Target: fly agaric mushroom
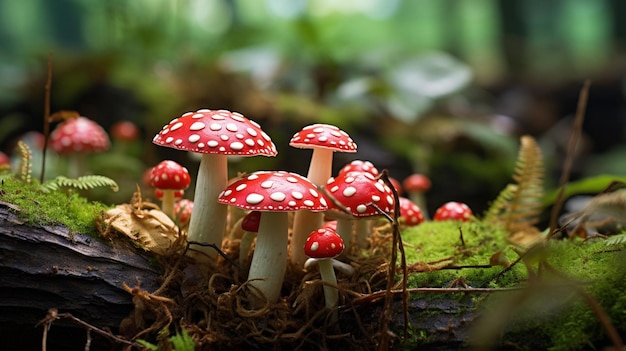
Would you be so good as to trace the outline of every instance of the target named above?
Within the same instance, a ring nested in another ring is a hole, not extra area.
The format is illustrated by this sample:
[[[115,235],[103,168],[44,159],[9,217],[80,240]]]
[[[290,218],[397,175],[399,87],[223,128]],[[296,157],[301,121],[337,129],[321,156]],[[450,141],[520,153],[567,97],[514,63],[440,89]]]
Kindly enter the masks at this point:
[[[338,173],[343,173],[355,171],[362,172],[366,172],[371,174],[376,177],[380,174],[379,170],[369,161],[358,160],[354,160],[342,167]]]
[[[250,156],[260,155],[269,156],[275,156],[277,152],[275,145],[257,123],[248,119],[239,113],[225,110],[216,110],[202,109],[195,112],[188,112],[170,122],[154,137],[153,143],[159,145],[202,154],[196,184],[194,199],[195,204],[188,229],[188,240],[203,243],[214,244],[220,247],[226,227],[227,207],[215,201],[228,183],[227,155]],[[218,253],[209,247],[201,247],[197,249],[205,254],[204,258],[199,254],[196,259],[207,260],[213,260]]]
[[[324,186],[332,174],[332,168],[333,152],[349,152],[353,153],[357,151],[357,145],[346,132],[335,126],[326,124],[314,124],[305,127],[294,135],[290,141],[290,146],[298,148],[312,149],[313,151],[307,177],[311,182],[317,186]],[[295,214],[291,242],[291,261],[299,266],[303,265],[306,258],[301,249],[306,239],[311,232],[321,226],[323,222],[323,214],[304,211],[300,211]]]
[[[69,168],[68,173],[70,177],[76,177],[85,173],[85,156],[90,153],[96,153],[106,151],[110,145],[109,137],[104,129],[94,121],[81,116],[80,117],[67,119],[59,124],[50,135],[49,145],[56,153],[69,156]]]
[[[399,216],[403,224],[409,226],[414,226],[419,224],[424,221],[424,217],[421,208],[416,204],[409,199],[405,197],[399,197],[400,216]]]
[[[9,166],[10,168],[11,161],[8,155],[3,152],[0,152],[0,166]]]
[[[425,218],[428,218],[428,214],[426,206],[426,201],[424,195],[425,192],[429,190],[431,186],[431,182],[429,178],[425,175],[416,173],[411,175],[404,179],[402,184],[404,189],[407,193],[410,199],[422,209]]]
[[[344,244],[342,238],[333,230],[329,228],[320,228],[310,234],[305,243],[304,248],[304,253],[309,257],[317,259],[320,272],[321,279],[324,284],[323,286],[326,308],[333,309],[338,306],[338,296],[337,281],[332,262],[331,260],[341,254],[344,249]]]
[[[283,171],[257,171],[232,183],[219,194],[218,203],[235,206],[247,210],[254,210],[263,212],[260,219],[256,244],[252,259],[248,277],[250,284],[260,292],[271,302],[277,301],[283,281],[287,263],[288,227],[288,212],[303,210],[316,211],[326,211],[328,207],[326,199],[309,180],[297,174]]]
[[[110,129],[110,134],[114,140],[118,140],[124,142],[132,142],[138,139],[140,135],[140,131],[138,127],[132,121],[122,120],[124,121],[119,121],[113,124]]]
[[[246,261],[247,262],[250,251],[251,246],[255,236],[258,231],[261,215],[261,211],[251,211],[244,217],[241,223],[241,227],[244,232],[241,238],[240,245],[239,257],[239,261],[240,265],[245,266]]]
[[[184,195],[184,190],[176,190],[174,193],[174,199],[177,200],[181,200]],[[162,200],[164,195],[162,190],[160,189],[155,189],[154,193],[154,197],[159,200]]]
[[[181,226],[185,226],[188,222],[191,216],[192,211],[194,206],[194,201],[187,199],[181,199],[175,203],[174,208],[174,214],[178,221]]]
[[[331,196],[351,213],[349,214],[344,213],[337,208],[332,204],[328,216],[337,218],[337,232],[342,238],[346,247],[349,248],[352,235],[352,225],[354,219],[362,220],[368,218],[382,215],[379,210],[383,211],[388,214],[392,213],[394,208],[395,203],[392,190],[381,180],[366,172],[347,172],[330,179],[325,188]],[[366,232],[355,238],[360,247],[367,247]]]
[[[189,185],[191,180],[188,172],[186,168],[174,161],[170,160],[164,160],[154,167],[152,169],[150,176],[150,185],[163,192],[161,210],[171,218],[174,218],[175,191],[185,190]]]
[[[469,221],[472,215],[472,211],[466,204],[458,202],[452,201],[446,203],[438,208],[433,218],[436,221],[454,220],[463,221]]]

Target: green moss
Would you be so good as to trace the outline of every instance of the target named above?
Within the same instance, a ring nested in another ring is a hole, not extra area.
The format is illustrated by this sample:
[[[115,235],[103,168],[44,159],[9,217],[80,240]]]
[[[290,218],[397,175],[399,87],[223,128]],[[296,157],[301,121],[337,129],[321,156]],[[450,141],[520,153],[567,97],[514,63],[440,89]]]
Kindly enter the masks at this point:
[[[3,177],[0,189],[0,200],[20,207],[19,215],[27,222],[44,224],[59,223],[66,226],[74,232],[97,236],[98,232],[95,223],[95,218],[108,208],[103,204],[90,201],[74,191],[56,191],[49,193],[45,193],[39,190],[38,183],[27,184],[10,176]]]
[[[551,241],[535,255],[528,257],[527,264],[539,276],[534,282],[528,282],[528,268],[521,262],[505,273],[500,275],[504,268],[500,265],[489,268],[469,268],[454,270],[440,270],[412,273],[409,278],[409,287],[442,287],[459,278],[472,287],[528,287],[520,291],[493,295],[476,294],[471,296],[487,320],[491,318],[500,322],[484,323],[479,328],[505,328],[504,341],[510,341],[524,349],[575,350],[605,344],[607,339],[605,331],[594,312],[578,291],[583,291],[594,299],[609,316],[613,324],[623,333],[626,322],[626,289],[626,254],[623,247],[609,246],[600,240],[586,242],[576,241]],[[415,264],[421,262],[433,263],[448,258],[455,266],[488,265],[491,256],[500,250],[510,263],[519,257],[505,240],[507,234],[500,229],[491,227],[478,221],[468,223],[448,222],[429,222],[403,231],[402,235],[408,263]],[[436,299],[444,298],[455,299],[449,294],[412,294],[413,299],[423,298]],[[408,344],[424,340],[423,330],[411,330],[415,338]],[[545,259],[555,272],[544,269],[539,272],[540,259]],[[533,335],[533,341],[517,340],[521,338]],[[463,233],[463,246],[459,233]],[[493,337],[502,335],[494,332]]]

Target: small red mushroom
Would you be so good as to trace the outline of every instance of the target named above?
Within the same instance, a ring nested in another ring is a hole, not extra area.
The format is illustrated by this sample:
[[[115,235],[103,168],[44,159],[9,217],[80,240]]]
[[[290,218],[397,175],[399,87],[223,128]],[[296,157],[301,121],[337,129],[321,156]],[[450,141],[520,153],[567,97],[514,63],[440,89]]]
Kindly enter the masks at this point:
[[[76,177],[85,173],[85,158],[87,154],[102,152],[108,150],[110,143],[109,138],[105,130],[93,120],[81,116],[76,118],[72,118],[64,121],[57,126],[50,135],[49,144],[52,150],[59,154],[69,155],[70,165],[68,173],[70,177]]]
[[[0,166],[6,166],[10,167],[11,161],[7,154],[3,153],[5,152],[0,152]]]
[[[425,175],[416,173],[409,176],[403,180],[403,187],[407,194],[410,199],[422,209],[425,218],[428,218],[428,214],[426,200],[424,194],[426,192],[431,188],[431,182],[429,178]]]
[[[140,131],[136,124],[130,121],[125,120],[119,121],[113,124],[110,129],[110,134],[114,140],[118,140],[124,142],[132,142],[138,139],[140,135]]]
[[[446,203],[437,209],[433,219],[437,221],[453,220],[464,221],[469,221],[472,215],[472,211],[466,204],[458,202],[452,201]]]
[[[421,208],[409,199],[404,197],[399,197],[400,214],[400,218],[402,221],[402,223],[408,226],[414,226],[419,224],[424,221],[424,217]]]
[[[245,266],[247,262],[251,247],[259,227],[261,215],[261,211],[251,211],[244,217],[241,223],[241,227],[244,232],[241,238],[239,252],[239,261],[240,265]]]
[[[326,199],[309,180],[297,174],[283,171],[257,171],[228,185],[220,194],[217,201],[222,204],[231,205],[247,210],[263,212],[260,219],[257,235],[257,240],[250,267],[248,278],[251,286],[255,288],[271,302],[278,300],[287,264],[288,228],[289,224],[288,212],[304,210],[315,211],[324,211],[329,208]],[[262,300],[252,302],[259,304]]]
[[[181,226],[185,226],[188,222],[191,216],[192,211],[194,206],[194,201],[187,199],[181,199],[175,203],[174,208],[174,214]]]
[[[308,256],[312,258],[318,259],[321,280],[324,282],[323,290],[324,290],[325,302],[326,308],[333,309],[338,306],[338,296],[337,281],[332,262],[331,260],[341,254],[344,249],[344,244],[342,239],[333,229],[327,228],[320,228],[310,234],[305,243],[304,248],[304,253]]]
[[[227,207],[216,201],[220,193],[228,184],[228,174],[227,159],[228,155],[249,156],[261,155],[268,156],[275,156],[277,152],[275,145],[258,124],[239,113],[225,110],[214,110],[202,109],[195,112],[188,112],[168,123],[153,139],[153,143],[158,145],[202,154],[195,188],[194,199],[195,204],[188,231],[188,240],[197,242],[221,246],[226,227]],[[197,250],[207,256],[194,255],[198,260],[214,260],[218,253],[210,247],[198,247]],[[187,250],[191,254],[195,250]]]
[[[369,161],[357,160],[353,160],[340,169],[338,173],[353,172],[351,171],[365,172],[369,173],[376,177],[380,174],[379,170]]]
[[[161,210],[171,218],[174,218],[174,212],[175,192],[178,191],[185,190],[189,185],[191,180],[188,172],[186,168],[174,161],[168,160],[164,160],[154,167],[152,169],[150,176],[150,185],[162,191],[163,193]]]
[[[353,153],[357,151],[357,145],[346,132],[335,126],[326,124],[313,124],[305,127],[300,131],[295,133],[290,141],[289,145],[297,148],[312,149],[313,151],[307,175],[308,179],[317,186],[323,187],[332,174],[332,161],[334,152],[348,152]],[[323,222],[323,214],[318,214],[305,211],[300,211],[295,214],[291,242],[292,244],[290,253],[291,261],[299,266],[303,265],[306,258],[300,249],[311,232],[321,226]]]

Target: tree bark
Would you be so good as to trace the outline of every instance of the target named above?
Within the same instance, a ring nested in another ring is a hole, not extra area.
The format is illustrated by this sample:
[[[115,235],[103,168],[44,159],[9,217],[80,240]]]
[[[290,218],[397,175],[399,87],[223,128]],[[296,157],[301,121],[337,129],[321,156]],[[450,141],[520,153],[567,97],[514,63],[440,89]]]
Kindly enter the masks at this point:
[[[147,291],[155,291],[158,287],[159,270],[150,264],[149,256],[129,243],[107,242],[79,233],[72,233],[69,228],[55,224],[26,223],[19,215],[19,208],[0,201],[0,349],[16,349],[17,342],[27,342],[33,332],[37,334],[40,343],[42,330],[34,326],[46,316],[49,308],[57,308],[60,313],[69,313],[86,322],[98,327],[116,330],[120,323],[133,309],[132,296],[123,289],[122,282],[132,287],[138,284]],[[69,323],[58,322],[54,324],[50,332],[52,336],[57,325],[71,327]],[[14,337],[16,330],[22,330],[26,335]],[[84,328],[74,326],[83,334]]]

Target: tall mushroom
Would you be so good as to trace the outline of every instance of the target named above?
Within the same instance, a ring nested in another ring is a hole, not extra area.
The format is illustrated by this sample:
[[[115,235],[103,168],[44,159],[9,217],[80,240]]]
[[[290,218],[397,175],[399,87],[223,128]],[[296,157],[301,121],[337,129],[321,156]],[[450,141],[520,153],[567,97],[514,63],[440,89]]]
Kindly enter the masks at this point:
[[[225,110],[216,110],[202,109],[195,112],[188,112],[170,122],[154,137],[153,143],[159,145],[202,154],[198,173],[194,197],[194,206],[188,229],[188,240],[196,242],[221,246],[226,224],[227,209],[225,205],[215,202],[221,192],[228,184],[227,155],[250,156],[260,155],[269,156],[275,156],[277,152],[275,145],[257,123],[248,119],[239,113]],[[205,255],[194,255],[199,261],[210,261],[216,258],[217,252],[208,247],[200,247],[197,249]]]
[[[370,217],[382,215],[379,210],[391,215],[393,211],[395,203],[392,190],[381,180],[366,172],[345,172],[329,180],[326,186],[329,196],[331,196],[338,202],[346,208],[350,213],[346,214],[334,205],[330,205],[331,209],[328,213],[328,217],[333,217],[337,218],[337,232],[342,238],[347,249],[349,248],[352,237],[353,219],[361,220]],[[360,247],[367,247],[367,237],[362,235],[355,239]]]
[[[50,135],[49,144],[52,150],[59,154],[69,155],[69,166],[68,175],[71,177],[77,177],[86,173],[85,158],[87,154],[106,151],[110,146],[109,138],[105,130],[93,120],[80,116],[81,117],[67,119],[59,124]]]
[[[308,171],[307,178],[314,184],[320,187],[324,186],[332,174],[332,166],[333,152],[356,152],[357,148],[356,144],[346,132],[335,126],[326,124],[314,124],[305,127],[294,135],[290,141],[290,146],[300,148],[314,149]],[[323,214],[301,211],[295,214],[291,243],[291,261],[299,266],[303,265],[306,257],[301,249],[310,233],[320,227],[323,223]]]
[[[175,193],[178,191],[184,191],[189,185],[191,181],[189,174],[186,168],[174,161],[170,160],[164,160],[152,168],[150,176],[150,185],[154,187],[162,192],[161,205],[162,203],[161,210],[171,218],[174,219],[174,206],[176,198]]]
[[[325,211],[328,207],[325,198],[309,180],[297,174],[283,171],[258,171],[232,183],[219,195],[218,202],[238,207],[243,209],[262,212],[258,228],[256,244],[252,259],[248,277],[249,283],[264,295],[269,302],[275,302],[279,297],[287,262],[288,228],[288,212],[301,210],[318,211]]]
[[[429,217],[427,209],[426,199],[425,198],[424,193],[430,189],[431,185],[431,181],[425,174],[416,173],[409,176],[403,180],[403,185],[404,189],[408,194],[410,199],[422,209],[424,217],[427,218]]]

